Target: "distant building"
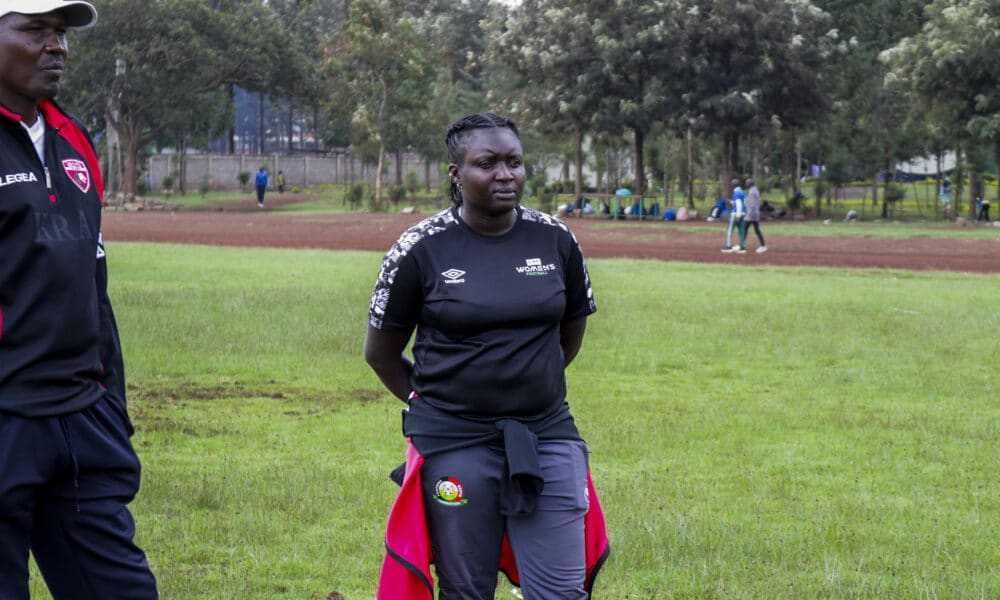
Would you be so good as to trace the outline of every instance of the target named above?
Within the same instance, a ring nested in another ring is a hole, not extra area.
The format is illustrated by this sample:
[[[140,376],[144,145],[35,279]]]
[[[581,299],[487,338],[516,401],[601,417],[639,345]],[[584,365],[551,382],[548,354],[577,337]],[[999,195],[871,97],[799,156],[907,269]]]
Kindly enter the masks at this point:
[[[896,165],[896,181],[914,181],[938,177],[938,160],[935,155],[916,157]],[[942,155],[940,166],[942,174],[950,174],[956,167],[956,154],[950,150]]]

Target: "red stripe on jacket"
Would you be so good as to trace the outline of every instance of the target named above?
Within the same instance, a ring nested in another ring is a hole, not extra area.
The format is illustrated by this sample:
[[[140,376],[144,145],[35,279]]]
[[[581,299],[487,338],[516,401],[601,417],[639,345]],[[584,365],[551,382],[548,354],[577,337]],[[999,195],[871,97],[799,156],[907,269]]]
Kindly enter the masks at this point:
[[[73,148],[83,156],[90,172],[91,181],[97,191],[102,205],[104,204],[104,187],[102,174],[99,161],[92,145],[82,130],[51,102],[43,100],[39,104],[39,110],[48,125],[57,131],[59,135],[68,141]]]

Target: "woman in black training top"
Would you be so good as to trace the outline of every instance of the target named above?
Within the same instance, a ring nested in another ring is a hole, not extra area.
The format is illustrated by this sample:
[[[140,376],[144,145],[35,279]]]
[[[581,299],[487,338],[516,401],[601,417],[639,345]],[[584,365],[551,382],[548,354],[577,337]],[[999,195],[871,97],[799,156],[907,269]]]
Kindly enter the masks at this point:
[[[386,254],[374,289],[364,356],[389,391],[407,403],[402,428],[410,443],[402,488],[390,515],[379,599],[433,597],[429,563],[434,562],[443,599],[494,599],[498,567],[521,586],[526,599],[585,599],[608,549],[602,514],[589,482],[588,451],[568,410],[564,370],[581,348],[587,317],[596,310],[584,259],[574,236],[559,219],[519,205],[526,176],[517,126],[508,118],[482,112],[454,122],[446,134],[453,206],[407,230]],[[414,330],[413,362],[402,354]]]

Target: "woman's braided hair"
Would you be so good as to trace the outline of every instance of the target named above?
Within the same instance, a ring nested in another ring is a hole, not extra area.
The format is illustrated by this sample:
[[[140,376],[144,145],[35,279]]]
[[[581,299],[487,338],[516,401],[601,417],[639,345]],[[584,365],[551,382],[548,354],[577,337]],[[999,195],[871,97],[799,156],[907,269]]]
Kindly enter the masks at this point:
[[[450,164],[461,164],[464,158],[464,142],[471,132],[478,129],[497,128],[505,128],[511,130],[518,139],[520,139],[518,130],[514,121],[508,117],[498,115],[491,112],[483,112],[466,116],[449,126],[446,135],[447,158]],[[457,183],[452,178],[449,189],[449,198],[456,206],[462,204],[462,195]]]

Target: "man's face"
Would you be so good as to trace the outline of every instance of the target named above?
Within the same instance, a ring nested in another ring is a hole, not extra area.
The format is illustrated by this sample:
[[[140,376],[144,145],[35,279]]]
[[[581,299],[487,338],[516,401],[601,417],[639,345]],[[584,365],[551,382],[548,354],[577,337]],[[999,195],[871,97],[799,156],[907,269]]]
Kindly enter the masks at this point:
[[[0,102],[9,109],[28,118],[33,118],[38,100],[54,98],[59,91],[67,54],[65,17],[57,11],[41,15],[24,15],[17,13],[10,13],[0,19]]]

